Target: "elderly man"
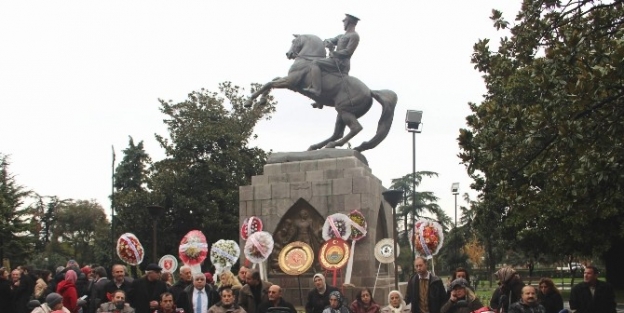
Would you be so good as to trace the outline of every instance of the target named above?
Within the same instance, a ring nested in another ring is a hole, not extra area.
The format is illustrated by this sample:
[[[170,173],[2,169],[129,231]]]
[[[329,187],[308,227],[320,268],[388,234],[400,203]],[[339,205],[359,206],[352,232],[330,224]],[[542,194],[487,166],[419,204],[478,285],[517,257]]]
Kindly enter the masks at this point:
[[[592,265],[585,266],[584,275],[584,281],[574,286],[571,291],[569,301],[571,311],[576,309],[576,313],[616,313],[616,308],[615,295],[612,287],[609,283],[601,281],[597,279],[599,273],[596,267]]]
[[[176,303],[177,307],[184,309],[184,313],[207,313],[208,309],[218,301],[218,294],[207,284],[205,275],[202,273],[193,273],[193,283],[186,288],[180,295]]]
[[[261,302],[268,301],[268,289],[272,284],[261,280],[259,272],[254,269],[252,269],[247,272],[246,279],[247,285],[243,286],[239,294],[239,304],[246,312],[255,313],[257,308]]]
[[[169,292],[172,294],[174,303],[177,301],[180,295],[187,287],[193,283],[193,277],[190,266],[185,265],[180,267],[179,271],[180,275],[179,280],[170,288]]]
[[[517,302],[510,305],[508,312],[511,313],[545,313],[545,309],[542,305],[538,303],[537,296],[537,291],[535,287],[530,285],[522,287],[521,294],[521,299]]]
[[[158,307],[158,302],[162,293],[167,292],[167,284],[160,279],[162,268],[156,264],[152,263],[147,266],[144,277],[137,279],[132,282],[128,296],[129,304],[135,309],[136,313],[150,313]]]
[[[118,290],[123,290],[128,296],[132,281],[129,277],[126,277],[126,269],[124,265],[117,264],[112,266],[112,273],[113,279],[109,281],[105,284],[104,289],[105,299],[101,299],[104,303],[106,298],[108,300],[112,299],[112,294]]]
[[[231,288],[225,287],[220,290],[220,301],[215,304],[216,305],[211,306],[207,313],[246,313],[246,311],[236,303],[234,294]]]
[[[416,272],[410,279],[408,283],[405,300],[406,304],[411,304],[411,313],[440,313],[441,308],[447,300],[447,295],[442,280],[438,277],[428,272],[426,261],[424,258],[419,256],[414,261],[414,265]]]
[[[322,313],[325,308],[329,306],[329,300],[331,291],[338,291],[338,289],[334,287],[327,284],[325,278],[322,274],[318,273],[313,276],[313,281],[315,288],[309,291],[307,301],[305,307],[306,313]]]
[[[256,313],[268,313],[269,308],[276,307],[281,307],[288,308],[291,313],[297,313],[297,312],[292,304],[284,300],[282,296],[282,290],[280,286],[276,285],[269,286],[268,295],[268,301],[263,301],[258,307]]]

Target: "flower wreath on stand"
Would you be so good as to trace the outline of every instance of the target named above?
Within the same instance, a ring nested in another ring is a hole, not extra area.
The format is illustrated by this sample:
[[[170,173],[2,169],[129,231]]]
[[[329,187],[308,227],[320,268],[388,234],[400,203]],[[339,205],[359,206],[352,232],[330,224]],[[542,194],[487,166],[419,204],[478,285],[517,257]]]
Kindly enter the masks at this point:
[[[179,248],[179,256],[183,263],[186,265],[193,267],[193,272],[201,272],[201,264],[207,256],[208,246],[207,241],[205,235],[201,231],[197,230],[192,230],[183,237],[180,243]]]
[[[272,252],[274,245],[274,240],[270,233],[263,231],[257,232],[249,236],[244,248],[244,253],[247,259],[253,263],[262,263],[269,257]]]
[[[130,233],[124,233],[118,238],[116,250],[119,257],[122,260],[126,263],[134,266],[139,264],[143,261],[144,255],[144,250],[138,238],[134,234]]]
[[[412,244],[418,253],[420,255],[428,259],[432,259],[439,251],[443,244],[444,236],[442,228],[440,224],[434,221],[423,219],[417,221],[414,225],[412,240]]]
[[[350,239],[354,241],[360,240],[366,236],[367,232],[367,223],[365,218],[361,212],[357,210],[354,210],[349,213],[349,217],[352,222],[351,225],[351,232]]]
[[[235,241],[231,240],[227,240],[221,239],[212,245],[210,252],[210,259],[212,263],[215,267],[215,275],[220,276],[221,273],[226,270],[230,270],[233,265],[238,259],[240,255],[240,247]]]
[[[345,240],[345,241],[349,239],[351,235],[351,226],[352,222],[350,218],[346,215],[341,213],[336,213],[327,217],[323,226],[322,231],[322,236],[325,241],[335,238],[339,238]]]

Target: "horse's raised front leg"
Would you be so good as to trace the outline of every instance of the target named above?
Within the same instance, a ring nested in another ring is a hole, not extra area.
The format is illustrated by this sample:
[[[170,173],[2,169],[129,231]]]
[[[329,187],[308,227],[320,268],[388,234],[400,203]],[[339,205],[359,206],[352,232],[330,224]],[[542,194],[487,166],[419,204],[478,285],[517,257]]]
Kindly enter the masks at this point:
[[[342,118],[338,115],[335,123],[335,127],[333,135],[329,138],[319,143],[313,145],[308,148],[308,151],[315,150],[325,147],[328,143],[338,139],[342,137],[344,135],[344,131],[346,126]]]
[[[285,88],[287,87],[282,87],[283,83],[288,81],[287,77],[278,77],[267,83],[251,95],[249,99],[245,101],[244,106],[247,107],[251,107],[253,103],[253,99],[254,101],[258,96],[263,95],[267,95],[270,91],[271,89],[276,88]]]
[[[343,137],[339,140],[330,142],[324,147],[328,148],[333,148],[338,146],[342,146],[345,144],[362,130],[363,128],[356,118],[352,113],[344,112],[339,112],[339,116],[345,125],[349,127],[350,131],[347,135]]]

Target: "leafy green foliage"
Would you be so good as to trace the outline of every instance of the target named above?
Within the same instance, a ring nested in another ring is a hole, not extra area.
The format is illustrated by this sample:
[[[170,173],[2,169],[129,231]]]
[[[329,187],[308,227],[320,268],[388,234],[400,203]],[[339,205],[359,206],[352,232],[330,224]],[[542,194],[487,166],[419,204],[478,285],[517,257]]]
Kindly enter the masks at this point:
[[[461,150],[460,157],[475,180],[474,187],[482,192],[474,226],[498,225],[496,234],[514,244],[535,253],[599,255],[615,248],[622,250],[622,246],[612,244],[624,238],[624,180],[624,125],[621,121],[624,111],[624,14],[621,1],[574,1],[566,2],[525,0],[513,26],[504,20],[500,12],[494,10],[492,18],[497,29],[509,28],[512,37],[503,37],[496,52],[490,49],[488,38],[475,43],[472,62],[483,75],[487,90],[484,101],[478,105],[473,103],[469,105],[473,113],[467,117],[468,128],[460,130],[459,143]]]
[[[22,264],[32,251],[33,247],[34,239],[28,231],[29,227],[27,218],[29,213],[29,207],[24,204],[25,200],[31,195],[31,191],[18,184],[14,176],[9,170],[10,161],[7,155],[0,154],[0,259],[7,258],[11,261],[11,264]]]

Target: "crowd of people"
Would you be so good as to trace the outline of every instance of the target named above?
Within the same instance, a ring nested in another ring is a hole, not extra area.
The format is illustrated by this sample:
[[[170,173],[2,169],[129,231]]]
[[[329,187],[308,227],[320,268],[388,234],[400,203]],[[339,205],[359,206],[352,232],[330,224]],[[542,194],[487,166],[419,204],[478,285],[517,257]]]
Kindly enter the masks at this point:
[[[266,313],[276,310],[280,313],[297,313],[295,307],[283,297],[283,288],[262,279],[258,270],[241,267],[237,274],[227,271],[221,272],[216,283],[211,273],[193,273],[191,267],[183,266],[179,269],[179,278],[176,283],[172,274],[165,272],[156,264],[147,265],[144,276],[135,280],[129,276],[124,265],[113,265],[110,280],[104,267],[98,266],[80,266],[71,259],[66,266],[59,266],[54,273],[25,266],[11,270],[0,267],[0,308],[3,313],[206,313]],[[445,286],[441,279],[429,271],[425,258],[417,257],[414,262],[415,274],[409,279],[405,296],[398,289],[388,292],[386,305],[380,305],[374,300],[370,288],[360,288],[352,302],[348,302],[339,288],[328,284],[323,274],[318,273],[313,276],[313,288],[308,293],[305,309],[305,313],[464,313],[493,311],[501,313],[554,313],[565,312],[561,294],[551,279],[542,277],[537,286],[525,285],[515,269],[504,267],[495,273],[499,284],[488,303],[477,297],[472,287],[468,271],[463,268],[456,269],[449,284]],[[583,281],[571,289],[569,304],[570,309],[577,313],[616,313],[615,292],[608,283],[598,280],[598,269],[590,265],[585,268]]]

